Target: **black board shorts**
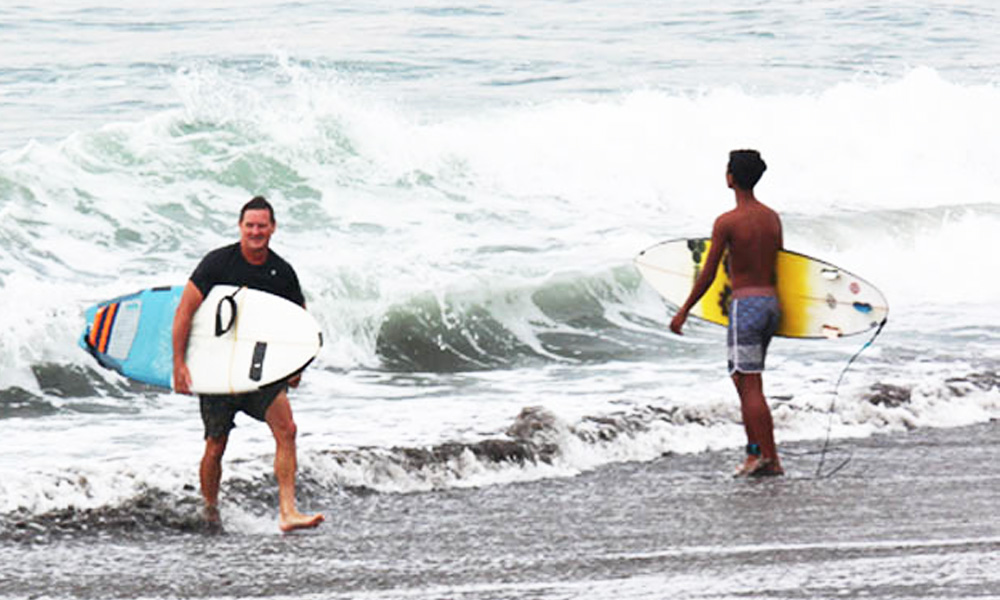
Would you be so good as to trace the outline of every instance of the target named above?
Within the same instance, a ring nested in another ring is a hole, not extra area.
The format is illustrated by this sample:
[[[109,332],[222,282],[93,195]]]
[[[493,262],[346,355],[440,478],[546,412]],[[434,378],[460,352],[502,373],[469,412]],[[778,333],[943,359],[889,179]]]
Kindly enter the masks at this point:
[[[200,395],[200,409],[205,431],[205,439],[213,439],[226,436],[235,426],[235,415],[239,412],[243,412],[260,421],[265,421],[266,412],[278,394],[287,389],[288,385],[287,381],[283,380],[258,389],[253,392],[231,395],[217,394],[207,395]]]

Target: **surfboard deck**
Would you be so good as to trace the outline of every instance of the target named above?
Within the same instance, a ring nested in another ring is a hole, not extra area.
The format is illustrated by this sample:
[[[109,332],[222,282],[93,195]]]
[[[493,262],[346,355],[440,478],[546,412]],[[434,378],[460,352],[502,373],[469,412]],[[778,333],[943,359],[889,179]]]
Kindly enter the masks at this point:
[[[314,359],[322,345],[322,335],[314,318],[301,307],[285,299],[262,291],[218,284],[212,288],[193,317],[186,358],[192,379],[192,392],[202,394],[228,394],[252,391],[301,371]],[[84,313],[86,325],[78,344],[94,356],[98,363],[133,380],[165,388],[172,388],[173,366],[172,331],[173,320],[183,289],[182,285],[147,289],[90,306]],[[217,332],[217,314],[225,327],[225,331]]]
[[[777,259],[777,293],[782,312],[781,321],[776,336],[797,338],[835,338],[857,334],[876,328],[888,317],[888,305],[884,296],[876,287],[854,274],[825,261],[792,251],[781,250]],[[712,241],[706,238],[668,240],[643,250],[634,261],[643,278],[670,303],[677,307],[683,305],[704,265]],[[692,309],[690,314],[715,324],[728,325],[733,288],[726,270],[728,261],[723,259],[708,291]]]

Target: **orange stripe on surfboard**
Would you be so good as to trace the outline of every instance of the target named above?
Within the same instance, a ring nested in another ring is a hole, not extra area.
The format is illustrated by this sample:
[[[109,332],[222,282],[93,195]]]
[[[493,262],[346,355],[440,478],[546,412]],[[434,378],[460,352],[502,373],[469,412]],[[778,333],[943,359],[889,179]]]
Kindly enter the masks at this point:
[[[88,342],[91,347],[96,349],[99,334],[103,320],[108,308],[107,306],[98,309],[94,317],[88,337]]]
[[[106,352],[110,336],[111,331],[119,304],[115,303],[108,306],[108,313],[101,328],[99,344],[97,346],[98,351],[102,353]]]

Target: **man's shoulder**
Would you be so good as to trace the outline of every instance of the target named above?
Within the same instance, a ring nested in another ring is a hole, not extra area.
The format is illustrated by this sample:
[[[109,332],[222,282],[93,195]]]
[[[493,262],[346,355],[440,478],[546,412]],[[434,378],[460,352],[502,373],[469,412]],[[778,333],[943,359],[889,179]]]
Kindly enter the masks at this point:
[[[716,218],[716,222],[719,223],[728,222],[733,220],[739,218],[739,208],[735,208],[721,214]]]
[[[232,244],[230,244],[213,249],[206,254],[203,260],[218,259],[231,256],[235,253],[239,251],[239,242]]]
[[[769,206],[763,203],[758,201],[759,209],[775,216],[779,216],[778,212]]]
[[[195,271],[197,273],[205,273],[231,269],[235,261],[239,254],[239,244],[218,247],[205,254],[199,262]]]
[[[272,266],[277,265],[283,268],[289,269],[294,272],[292,265],[279,254],[272,249],[269,248],[268,255],[268,261]]]
[[[742,220],[742,216],[737,207],[733,209],[723,213],[718,216],[715,221],[714,226],[716,230],[723,231],[728,229]]]
[[[780,218],[779,214],[773,209],[758,201],[751,205],[738,206],[722,214],[716,219],[716,223],[721,224],[732,224],[739,223],[759,217],[762,212]]]

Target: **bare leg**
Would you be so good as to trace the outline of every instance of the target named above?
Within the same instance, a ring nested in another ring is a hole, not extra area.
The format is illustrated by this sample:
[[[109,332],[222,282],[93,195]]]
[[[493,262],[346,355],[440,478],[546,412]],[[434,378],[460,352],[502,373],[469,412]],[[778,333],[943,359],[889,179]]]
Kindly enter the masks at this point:
[[[741,411],[747,438],[749,444],[757,444],[761,450],[761,467],[765,467],[769,474],[783,474],[774,439],[773,424],[772,417],[763,392],[762,376],[758,373],[734,373],[733,379],[740,397],[741,405]],[[752,475],[754,469],[748,469]],[[748,457],[749,462],[755,457]]]
[[[222,470],[222,458],[226,448],[228,436],[222,436],[217,438],[207,438],[205,448],[200,467],[200,475],[201,491],[205,506],[205,519],[211,523],[218,523],[220,519],[218,507],[219,492]]]
[[[280,528],[284,531],[316,527],[324,520],[323,514],[305,515],[297,511],[295,496],[295,478],[297,465],[296,450],[296,437],[297,429],[293,419],[290,404],[286,392],[282,391],[275,399],[264,416],[275,438],[276,446],[274,469],[279,488]]]

